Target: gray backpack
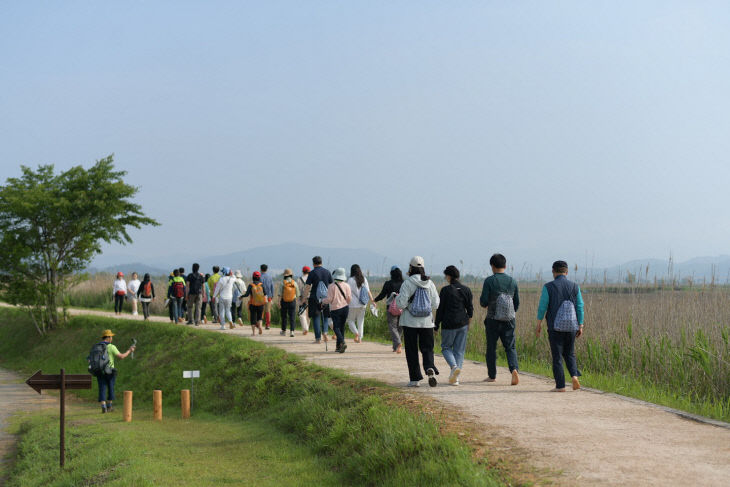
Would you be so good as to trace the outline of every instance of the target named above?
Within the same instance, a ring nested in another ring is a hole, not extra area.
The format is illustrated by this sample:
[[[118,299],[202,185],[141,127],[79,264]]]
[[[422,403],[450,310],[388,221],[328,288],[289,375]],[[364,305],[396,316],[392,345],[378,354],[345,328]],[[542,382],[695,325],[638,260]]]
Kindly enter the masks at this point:
[[[513,297],[506,293],[502,292],[497,296],[493,319],[499,321],[507,322],[515,319],[516,313],[515,313]]]

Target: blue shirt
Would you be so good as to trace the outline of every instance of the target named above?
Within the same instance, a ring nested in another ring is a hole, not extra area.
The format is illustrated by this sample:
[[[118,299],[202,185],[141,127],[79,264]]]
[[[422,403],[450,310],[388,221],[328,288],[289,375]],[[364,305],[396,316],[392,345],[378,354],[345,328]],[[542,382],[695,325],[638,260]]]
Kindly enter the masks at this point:
[[[261,273],[261,283],[262,283],[265,295],[269,297],[274,297],[274,288],[273,279],[266,273]]]

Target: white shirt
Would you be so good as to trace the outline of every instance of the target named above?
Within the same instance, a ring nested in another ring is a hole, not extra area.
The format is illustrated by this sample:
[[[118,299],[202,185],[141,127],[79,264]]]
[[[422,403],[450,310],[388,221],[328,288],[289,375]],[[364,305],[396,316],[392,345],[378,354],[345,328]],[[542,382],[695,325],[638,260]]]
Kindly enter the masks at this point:
[[[127,292],[127,288],[126,281],[123,279],[115,279],[114,282],[113,289],[113,293],[116,294],[120,291],[122,291],[125,295]]]
[[[347,282],[351,289],[352,293],[352,298],[349,304],[349,308],[361,308],[365,306],[361,303],[359,299],[360,293],[360,288],[358,288],[354,277],[350,277]],[[366,278],[364,278],[363,287],[366,288],[369,294],[369,286],[368,282]]]
[[[136,297],[137,292],[141,284],[141,282],[137,279],[133,279],[135,280],[130,281],[128,285],[128,288],[131,293]]]
[[[220,299],[231,300],[233,297],[233,287],[235,280],[235,278],[231,276],[223,276],[218,282],[216,286],[215,293],[215,297]]]

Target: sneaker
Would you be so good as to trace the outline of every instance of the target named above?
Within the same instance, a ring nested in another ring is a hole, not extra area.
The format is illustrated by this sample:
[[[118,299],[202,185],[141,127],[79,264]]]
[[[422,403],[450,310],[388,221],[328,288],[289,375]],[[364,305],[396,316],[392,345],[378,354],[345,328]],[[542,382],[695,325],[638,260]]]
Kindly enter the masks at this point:
[[[344,343],[343,343],[338,351],[340,352],[338,353],[344,353],[347,347],[348,346]]]
[[[410,381],[407,385],[407,387],[420,387],[420,382],[418,381]]]
[[[235,327],[234,323],[232,322],[228,322],[229,328],[230,329],[234,329]]]
[[[196,324],[195,322],[195,325],[196,327],[201,325],[200,324],[198,321]]]
[[[577,390],[581,388],[581,386],[579,380],[577,376],[573,376],[575,377],[572,377],[572,386],[573,390]]]
[[[427,369],[426,373],[428,377],[428,382],[430,387],[436,387],[438,383],[436,378],[434,369],[430,368],[428,369]]]
[[[460,384],[459,380],[457,380],[453,383],[451,384],[454,386],[459,386]]]
[[[284,336],[286,333],[286,331],[285,330],[281,330],[280,333],[280,335]]]
[[[111,404],[107,404],[106,409],[107,412],[111,412],[114,411],[113,405]]]
[[[101,413],[104,414],[107,412],[106,406],[105,405],[101,405]]]
[[[519,384],[519,374],[517,370],[516,369],[512,371],[512,376],[511,385],[514,386]]]
[[[193,323],[192,321],[188,321],[187,320],[186,325],[192,325]]]
[[[266,326],[265,329],[268,330],[270,329],[270,326]]]
[[[451,369],[451,372],[449,378],[449,383],[452,384],[458,383],[458,377],[461,371],[460,367],[455,367]]]
[[[294,337],[295,336],[294,332],[290,332],[290,337]]]
[[[221,325],[219,329],[221,330],[225,330],[225,326],[223,325]]]

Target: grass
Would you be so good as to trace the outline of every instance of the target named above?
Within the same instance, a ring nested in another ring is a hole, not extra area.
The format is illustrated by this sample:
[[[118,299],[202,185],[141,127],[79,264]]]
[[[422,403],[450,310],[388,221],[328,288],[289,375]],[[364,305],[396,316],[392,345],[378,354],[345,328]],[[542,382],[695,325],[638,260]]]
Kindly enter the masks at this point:
[[[195,409],[214,415],[261,422],[288,436],[317,456],[317,460],[345,477],[350,485],[404,486],[411,485],[498,485],[495,475],[473,459],[473,450],[452,434],[442,434],[435,418],[428,413],[410,409],[398,402],[398,392],[379,383],[351,377],[343,373],[309,364],[294,355],[246,339],[167,324],[153,324],[88,316],[72,318],[66,326],[40,339],[23,312],[0,309],[0,365],[29,373],[35,370],[54,371],[63,366],[69,374],[85,372],[88,350],[103,329],[110,328],[117,334],[115,343],[124,350],[134,336],[138,341],[137,359],[120,361],[117,390],[135,390],[135,409],[150,410],[152,389],[162,389],[165,412],[179,411],[179,390],[189,386],[181,377],[182,370],[199,369],[202,375],[195,388]],[[93,402],[95,391],[79,391],[80,397]],[[242,451],[241,463],[248,459]]]
[[[185,486],[254,484],[260,486],[300,485],[337,486],[347,483],[347,479],[332,469],[322,467],[305,447],[292,442],[289,436],[253,419],[245,420],[213,416],[209,414],[198,415],[193,422],[169,417],[162,422],[153,422],[149,411],[136,412],[133,423],[123,423],[118,415],[100,415],[96,406],[74,404],[67,410],[67,462],[64,471],[58,470],[58,418],[55,409],[17,421],[14,433],[22,435],[14,474],[7,487],[54,487],[87,485],[128,486],[136,487],[166,485]]]

